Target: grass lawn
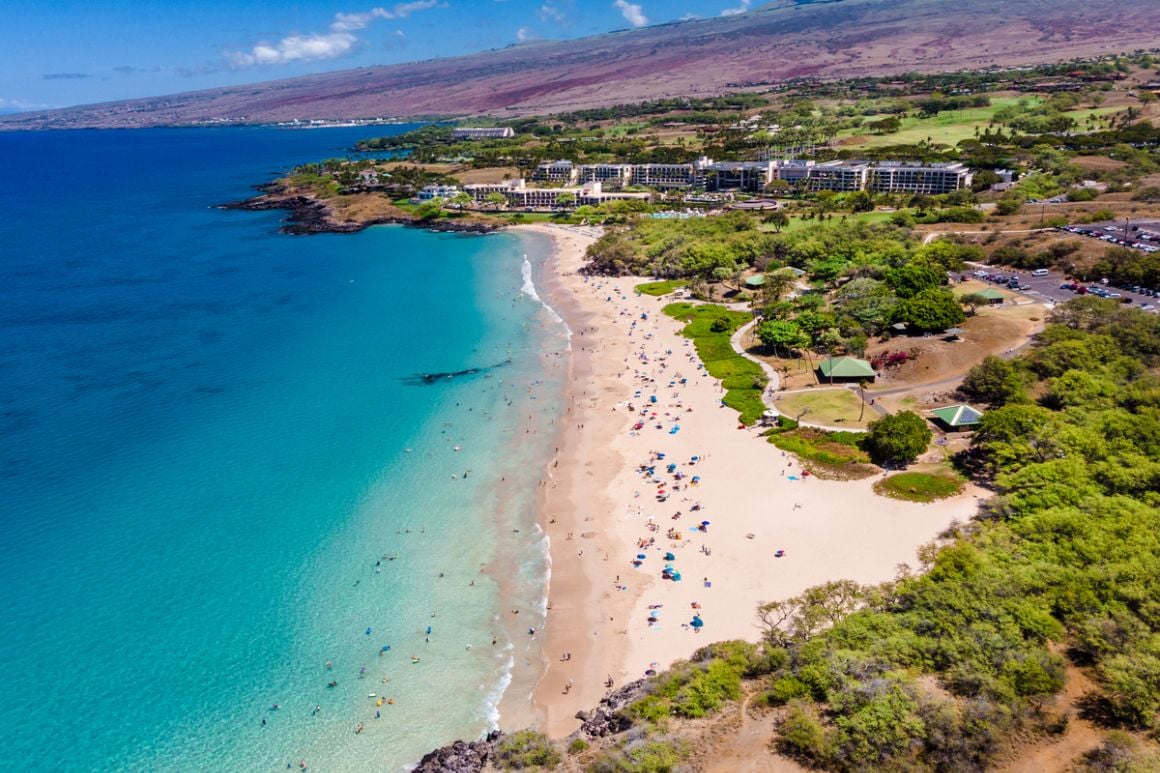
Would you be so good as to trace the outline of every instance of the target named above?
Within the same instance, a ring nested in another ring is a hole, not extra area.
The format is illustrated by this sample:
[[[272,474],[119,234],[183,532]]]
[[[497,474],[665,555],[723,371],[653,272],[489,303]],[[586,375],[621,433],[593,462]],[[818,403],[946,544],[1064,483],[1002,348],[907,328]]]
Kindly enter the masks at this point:
[[[934,143],[952,146],[963,140],[974,138],[976,128],[981,132],[987,127],[997,111],[1003,108],[1015,105],[1022,99],[1026,99],[1033,106],[1038,102],[1038,98],[998,97],[991,99],[992,105],[985,107],[942,112],[932,117],[919,117],[909,115],[901,119],[901,130],[895,133],[884,135],[864,135],[861,129],[846,130],[838,136],[860,137],[864,140],[855,146],[871,148],[894,145],[908,145],[920,143],[930,137]],[[1081,129],[1087,117],[1102,116],[1115,112],[1120,108],[1101,107],[1068,111],[1066,115],[1074,119]],[[880,120],[883,116],[866,116],[867,121]]]
[[[766,378],[760,366],[737,353],[730,344],[730,335],[752,318],[749,313],[730,310],[718,305],[680,302],[666,305],[663,312],[688,324],[680,332],[693,341],[699,357],[709,375],[722,381],[726,391],[723,402],[738,412],[740,421],[748,426],[758,421],[766,409],[762,396],[766,383]]]
[[[964,483],[963,479],[953,472],[937,473],[915,472],[906,472],[892,475],[874,484],[874,491],[880,495],[901,500],[926,503],[956,495],[963,489]]]
[[[801,419],[807,422],[831,426],[842,426],[854,428],[864,428],[879,415],[872,409],[867,408],[863,412],[861,399],[851,390],[844,388],[822,389],[791,394],[777,399],[774,406],[784,414],[795,419],[807,408],[808,412]]]
[[[639,292],[646,295],[657,297],[669,294],[680,288],[684,287],[688,284],[688,280],[666,280],[639,284],[634,288]]]
[[[874,211],[854,214],[836,213],[832,220],[821,221],[820,225],[835,226],[856,222],[876,223],[889,222],[897,212]],[[791,232],[815,225],[819,225],[819,221],[812,219],[807,220],[799,217],[791,217],[787,226],[783,228],[781,232]],[[759,230],[770,232],[775,230],[771,224],[759,224]]]

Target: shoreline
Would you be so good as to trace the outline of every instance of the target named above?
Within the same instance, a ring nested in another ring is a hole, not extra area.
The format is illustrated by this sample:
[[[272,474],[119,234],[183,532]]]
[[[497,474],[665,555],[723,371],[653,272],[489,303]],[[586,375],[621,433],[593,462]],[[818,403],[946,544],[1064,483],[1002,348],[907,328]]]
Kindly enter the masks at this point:
[[[390,207],[397,212],[387,215],[361,218],[356,220],[338,220],[328,201],[303,193],[291,192],[275,181],[255,186],[259,194],[248,199],[216,205],[219,209],[238,211],[262,211],[281,210],[289,213],[281,222],[279,233],[290,235],[312,235],[326,233],[356,233],[376,225],[401,225],[442,232],[491,233],[510,227],[506,224],[489,222],[477,219],[448,219],[424,221],[397,207]]]
[[[824,582],[846,578],[869,585],[892,578],[901,564],[915,564],[915,551],[955,522],[968,520],[987,493],[969,484],[960,496],[926,505],[881,498],[870,489],[879,476],[860,481],[825,481],[803,476],[800,465],[750,430],[739,430],[732,410],[720,407],[721,385],[705,373],[689,342],[678,334],[682,324],[661,313],[665,300],[635,295],[636,278],[585,277],[577,273],[590,237],[571,228],[535,224],[516,227],[551,236],[554,248],[545,273],[544,295],[573,331],[568,400],[557,458],[548,462],[538,519],[548,539],[551,562],[547,615],[542,643],[545,668],[533,692],[532,705],[521,711],[513,695],[504,697],[501,724],[505,731],[533,725],[553,738],[566,737],[581,725],[575,713],[591,711],[608,691],[604,681],[611,676],[614,689],[691,656],[700,646],[727,639],[759,639],[755,610],[761,602],[787,598]],[[665,553],[683,577],[675,581],[660,578]],[[641,465],[657,468],[653,476],[640,473]],[[638,552],[646,557],[636,569],[631,561]],[[666,471],[675,462],[681,481]],[[693,616],[703,619],[704,629],[693,627]],[[663,500],[649,488],[664,487]]]

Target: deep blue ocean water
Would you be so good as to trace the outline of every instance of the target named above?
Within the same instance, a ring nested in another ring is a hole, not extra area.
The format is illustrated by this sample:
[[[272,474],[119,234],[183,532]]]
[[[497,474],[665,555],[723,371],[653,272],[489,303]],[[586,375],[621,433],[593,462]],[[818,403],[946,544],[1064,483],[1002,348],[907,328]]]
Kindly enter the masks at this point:
[[[280,214],[216,210],[293,164],[339,155],[357,139],[386,132],[377,128],[302,131],[256,128],[0,134],[0,720],[0,767],[27,770],[280,770],[304,758],[313,770],[396,770],[433,746],[486,730],[513,662],[535,657],[526,641],[505,631],[502,609],[520,604],[533,619],[541,590],[543,552],[532,519],[532,495],[553,438],[548,430],[560,404],[564,330],[521,286],[525,253],[535,275],[548,252],[545,239],[507,234],[468,237],[381,226],[353,235],[287,236],[276,234]],[[432,385],[411,383],[408,375],[497,365],[492,371]]]

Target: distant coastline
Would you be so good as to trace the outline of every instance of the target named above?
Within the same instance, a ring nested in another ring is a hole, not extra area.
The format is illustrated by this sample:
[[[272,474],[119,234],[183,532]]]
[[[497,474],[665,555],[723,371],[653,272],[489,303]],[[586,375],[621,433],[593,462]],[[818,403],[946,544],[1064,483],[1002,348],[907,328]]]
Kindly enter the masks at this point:
[[[291,190],[280,180],[256,186],[259,195],[244,200],[219,204],[219,208],[229,210],[254,211],[284,210],[289,213],[283,220],[279,232],[291,235],[308,235],[324,233],[355,233],[374,225],[395,224],[421,227],[428,230],[449,232],[490,233],[501,229],[503,225],[476,218],[424,220],[384,200],[376,208],[352,214],[341,214],[326,200],[303,191]]]

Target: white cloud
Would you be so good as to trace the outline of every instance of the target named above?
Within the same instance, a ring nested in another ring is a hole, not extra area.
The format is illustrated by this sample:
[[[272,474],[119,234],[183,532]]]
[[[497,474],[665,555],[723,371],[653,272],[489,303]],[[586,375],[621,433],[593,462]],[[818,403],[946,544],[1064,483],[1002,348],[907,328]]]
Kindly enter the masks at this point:
[[[377,7],[365,12],[355,13],[336,13],[327,33],[296,34],[285,37],[276,43],[260,42],[248,51],[226,52],[226,57],[235,68],[335,59],[350,54],[358,47],[359,39],[354,33],[365,28],[377,19],[403,19],[416,12],[439,6],[441,0],[414,0],[397,4],[389,8]]]
[[[567,19],[565,12],[561,9],[548,2],[544,2],[539,9],[539,16],[544,21],[553,21],[559,24],[565,23]]]
[[[615,0],[614,6],[619,9],[626,20],[634,27],[641,27],[648,24],[648,19],[644,14],[641,4],[627,2],[627,0]]]
[[[740,0],[740,5],[735,8],[726,9],[721,12],[721,16],[729,16],[741,14],[746,12],[749,10],[752,0]]]
[[[293,35],[286,37],[274,44],[262,43],[256,45],[248,52],[232,52],[227,55],[234,67],[245,67],[282,64],[298,61],[314,61],[338,58],[352,52],[359,39],[348,31],[325,34]]]
[[[516,33],[516,38],[518,42],[525,42],[535,38],[535,35],[533,31],[526,27],[520,27]]]

